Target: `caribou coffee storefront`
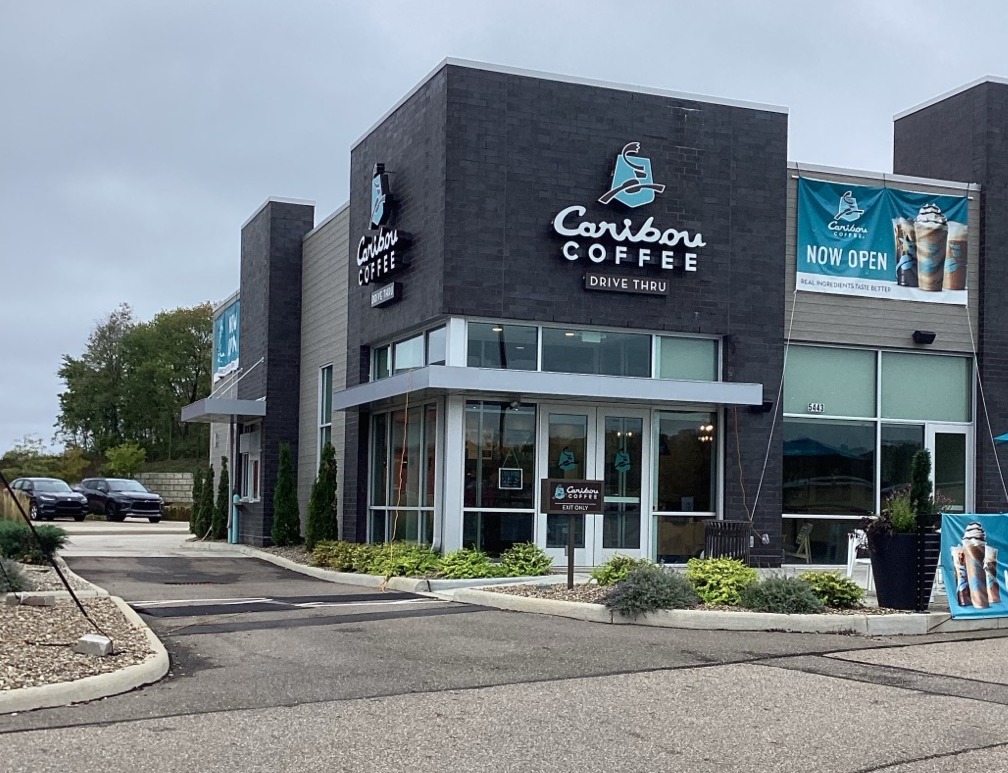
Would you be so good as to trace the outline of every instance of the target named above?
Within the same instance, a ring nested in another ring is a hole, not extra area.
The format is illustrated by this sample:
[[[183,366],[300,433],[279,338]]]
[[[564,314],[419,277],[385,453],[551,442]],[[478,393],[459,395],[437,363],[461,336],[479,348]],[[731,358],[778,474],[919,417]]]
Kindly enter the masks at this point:
[[[315,227],[311,204],[270,200],[242,228],[242,355],[263,364],[237,387],[240,397],[267,402],[260,425],[262,491],[270,491],[278,443],[296,444],[303,510],[322,442],[332,439],[341,468],[342,538],[356,541],[417,540],[447,551],[469,545],[495,555],[517,542],[534,541],[563,562],[568,518],[544,513],[542,479],[602,480],[602,512],[575,524],[576,564],[591,566],[618,552],[677,564],[703,551],[705,524],[713,518],[749,522],[754,561],[844,562],[847,533],[905,480],[913,449],[931,448],[942,489],[962,511],[994,506],[1002,497],[993,477],[972,472],[994,459],[981,442],[974,351],[1000,340],[982,312],[981,187],[977,184],[792,165],[786,159],[788,116],[783,108],[584,82],[447,60],[352,146],[350,203]],[[242,541],[266,542],[272,510],[265,497],[247,508],[253,516]]]

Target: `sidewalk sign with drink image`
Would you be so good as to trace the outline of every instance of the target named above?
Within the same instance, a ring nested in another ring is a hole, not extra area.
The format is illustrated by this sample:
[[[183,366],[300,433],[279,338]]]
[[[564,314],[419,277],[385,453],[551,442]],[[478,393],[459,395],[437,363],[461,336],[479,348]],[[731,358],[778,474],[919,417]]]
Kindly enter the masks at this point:
[[[1001,582],[1008,582],[1008,570],[1001,572],[998,564],[999,554],[1004,555],[1002,546],[1008,544],[1008,515],[946,514],[942,514],[942,534],[941,565],[952,618],[979,618],[1008,616],[1008,604],[1003,603],[1005,592]]]

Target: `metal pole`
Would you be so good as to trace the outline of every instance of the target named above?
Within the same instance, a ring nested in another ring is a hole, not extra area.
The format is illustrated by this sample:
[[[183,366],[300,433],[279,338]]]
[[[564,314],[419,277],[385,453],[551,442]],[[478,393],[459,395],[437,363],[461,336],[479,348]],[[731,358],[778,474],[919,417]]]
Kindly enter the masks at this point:
[[[568,524],[567,565],[567,589],[573,589],[574,583],[574,554],[575,550],[574,529],[575,516],[574,513],[568,513]]]

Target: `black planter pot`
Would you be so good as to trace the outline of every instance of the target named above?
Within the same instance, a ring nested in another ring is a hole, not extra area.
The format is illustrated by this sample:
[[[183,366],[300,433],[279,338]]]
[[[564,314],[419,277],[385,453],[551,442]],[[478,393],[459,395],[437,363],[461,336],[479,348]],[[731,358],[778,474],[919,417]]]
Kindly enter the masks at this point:
[[[929,530],[918,534],[899,534],[869,536],[869,551],[879,607],[896,609],[925,611],[928,606],[940,551],[940,534]]]

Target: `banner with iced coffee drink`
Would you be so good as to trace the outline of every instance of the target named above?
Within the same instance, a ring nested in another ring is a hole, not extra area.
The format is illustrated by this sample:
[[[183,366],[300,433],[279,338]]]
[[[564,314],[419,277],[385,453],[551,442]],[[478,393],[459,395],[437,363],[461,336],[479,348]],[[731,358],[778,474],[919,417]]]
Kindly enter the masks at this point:
[[[1008,616],[1008,596],[1006,592],[1008,581],[1008,515],[942,514],[940,564],[951,613],[954,618],[982,618]]]
[[[968,220],[968,197],[938,195],[897,189],[860,186],[803,178],[798,178],[797,289],[814,292],[965,305],[967,301],[966,283]]]

